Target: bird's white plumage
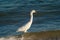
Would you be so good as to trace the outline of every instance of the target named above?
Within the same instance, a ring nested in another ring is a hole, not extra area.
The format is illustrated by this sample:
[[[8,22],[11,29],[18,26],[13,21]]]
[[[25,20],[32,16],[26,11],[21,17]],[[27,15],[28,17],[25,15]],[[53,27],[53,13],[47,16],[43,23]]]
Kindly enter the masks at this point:
[[[33,19],[33,13],[37,12],[34,10],[33,9],[30,13],[31,18],[30,19],[28,23],[27,21],[27,24],[21,27],[16,31],[18,32],[27,32],[27,31],[31,26]]]

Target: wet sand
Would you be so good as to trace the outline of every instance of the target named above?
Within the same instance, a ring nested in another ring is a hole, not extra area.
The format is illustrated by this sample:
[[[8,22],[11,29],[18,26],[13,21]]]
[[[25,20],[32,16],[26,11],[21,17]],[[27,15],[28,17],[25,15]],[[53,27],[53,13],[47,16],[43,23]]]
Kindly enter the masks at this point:
[[[48,31],[36,32],[29,32],[22,35],[9,36],[5,37],[1,37],[0,40],[60,40],[60,30],[56,30],[54,31]]]
[[[24,34],[24,36],[25,40],[28,40],[25,38],[27,38],[35,40],[60,40],[60,30],[56,30],[54,31],[50,31],[40,32],[36,32],[28,33]]]

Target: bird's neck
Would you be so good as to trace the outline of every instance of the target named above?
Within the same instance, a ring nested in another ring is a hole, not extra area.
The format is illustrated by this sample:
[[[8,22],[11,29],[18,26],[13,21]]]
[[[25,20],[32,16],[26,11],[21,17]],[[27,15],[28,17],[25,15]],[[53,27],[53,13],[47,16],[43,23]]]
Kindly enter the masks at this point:
[[[31,11],[30,18],[31,23],[33,20],[33,13]]]

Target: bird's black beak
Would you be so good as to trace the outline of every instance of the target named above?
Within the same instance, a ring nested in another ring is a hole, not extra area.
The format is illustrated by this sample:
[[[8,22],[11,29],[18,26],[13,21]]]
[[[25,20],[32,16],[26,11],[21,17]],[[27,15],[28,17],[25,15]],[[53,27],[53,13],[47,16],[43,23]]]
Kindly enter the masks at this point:
[[[37,12],[35,12],[34,15],[35,17],[37,14]]]

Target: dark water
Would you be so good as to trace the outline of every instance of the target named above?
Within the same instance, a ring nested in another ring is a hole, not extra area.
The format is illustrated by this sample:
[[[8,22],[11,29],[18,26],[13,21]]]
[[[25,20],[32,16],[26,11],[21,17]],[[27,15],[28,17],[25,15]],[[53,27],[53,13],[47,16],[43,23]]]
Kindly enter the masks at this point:
[[[17,34],[16,32],[19,27],[27,23],[29,19],[29,12],[34,9],[35,10],[37,10],[37,14],[34,15],[34,18],[33,23],[31,27],[28,31],[29,32],[38,32],[43,31],[56,30],[60,30],[60,3],[59,5],[60,1],[60,0],[0,0],[0,36],[14,35]]]

